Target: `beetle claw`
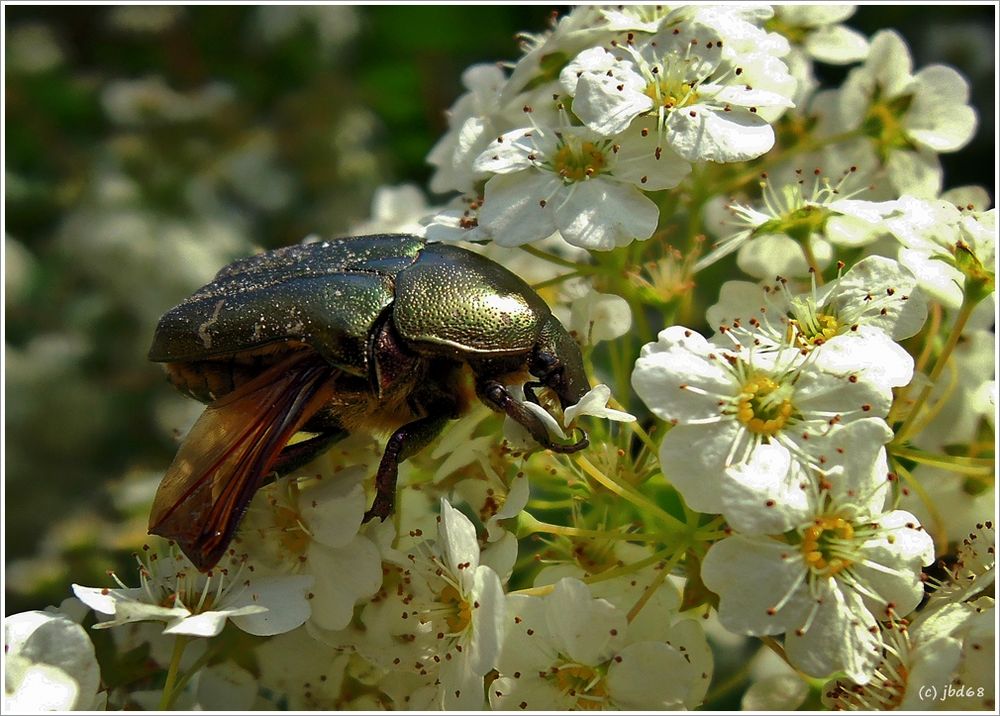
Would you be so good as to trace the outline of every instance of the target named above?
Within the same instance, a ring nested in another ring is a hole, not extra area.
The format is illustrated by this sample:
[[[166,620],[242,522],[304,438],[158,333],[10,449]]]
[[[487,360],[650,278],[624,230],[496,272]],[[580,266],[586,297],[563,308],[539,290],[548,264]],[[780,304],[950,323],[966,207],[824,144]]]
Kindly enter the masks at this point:
[[[505,413],[512,419],[528,431],[535,441],[547,449],[561,453],[571,453],[581,450],[589,445],[589,439],[583,429],[575,428],[582,436],[578,441],[568,444],[554,442],[545,426],[536,414],[526,408],[524,403],[513,397],[504,386],[494,381],[488,381],[479,388],[480,395],[489,403]],[[530,383],[524,387],[526,395],[530,394]]]
[[[535,404],[540,406],[540,402],[534,391],[535,388],[541,388],[546,386],[542,382],[536,381],[531,381],[524,384],[523,389],[526,399]]]
[[[577,427],[575,430],[579,431],[581,438],[574,443],[566,444],[548,442],[545,446],[552,451],[565,454],[577,452],[585,448],[589,445],[589,438],[585,431]]]

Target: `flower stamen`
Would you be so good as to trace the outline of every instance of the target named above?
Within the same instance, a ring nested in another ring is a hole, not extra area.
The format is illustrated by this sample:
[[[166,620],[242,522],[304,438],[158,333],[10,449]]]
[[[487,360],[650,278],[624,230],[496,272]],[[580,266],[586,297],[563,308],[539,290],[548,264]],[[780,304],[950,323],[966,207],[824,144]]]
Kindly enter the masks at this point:
[[[737,419],[751,432],[758,435],[773,436],[783,428],[794,412],[794,406],[786,396],[788,390],[780,390],[783,386],[767,376],[753,375],[743,384],[737,405]]]

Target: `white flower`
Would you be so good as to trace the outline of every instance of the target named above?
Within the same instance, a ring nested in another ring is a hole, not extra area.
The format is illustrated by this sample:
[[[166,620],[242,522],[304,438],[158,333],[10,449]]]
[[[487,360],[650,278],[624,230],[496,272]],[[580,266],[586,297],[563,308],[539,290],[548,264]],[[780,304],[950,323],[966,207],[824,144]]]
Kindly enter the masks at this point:
[[[693,23],[709,28],[725,41],[723,49],[723,58],[732,63],[741,60],[744,56],[762,53],[776,57],[784,57],[790,51],[790,44],[786,38],[777,33],[769,31],[763,27],[773,16],[774,11],[772,7],[763,4],[729,5],[707,5],[694,4],[679,6],[676,11],[677,17],[682,19],[690,17]]]
[[[995,617],[993,596],[980,596],[995,583],[995,533],[991,521],[978,525],[964,540],[949,579],[933,593],[929,602],[910,624],[903,620],[894,620],[882,626],[883,652],[863,685],[841,678],[823,687],[823,698],[826,705],[839,709],[866,710],[895,708],[925,711],[932,702],[935,708],[957,710],[990,709],[995,707]]]
[[[930,65],[912,75],[912,59],[908,48],[900,36],[892,31],[880,31],[873,36],[868,57],[863,65],[851,71],[837,95],[834,116],[829,117],[827,130],[834,134],[857,129],[864,134],[869,152],[877,156],[897,191],[927,197],[936,195],[941,189],[941,169],[936,154],[958,150],[971,139],[977,124],[976,112],[968,105],[969,85],[963,76],[952,68],[941,65]]]
[[[217,711],[223,710],[247,712],[253,709],[258,695],[258,683],[255,675],[231,661],[225,661],[201,668],[191,680],[196,706],[190,710]]]
[[[530,495],[530,485],[528,479],[525,475],[518,475],[512,480],[506,495],[499,499],[494,495],[494,504],[499,503],[492,514],[486,521],[486,527],[489,541],[494,542],[505,537],[508,533],[501,531],[500,525],[503,520],[515,518],[525,509]],[[510,575],[496,569],[505,579]]]
[[[909,196],[899,198],[897,213],[885,221],[886,226],[903,246],[898,257],[919,277],[921,287],[947,307],[955,310],[962,302],[965,285],[965,274],[960,270],[962,262],[976,261],[984,274],[994,275],[996,256],[996,209],[983,212],[964,211],[948,201],[921,199]]]
[[[720,486],[721,511],[732,528],[746,534],[780,534],[808,521],[825,499],[840,501],[848,500],[870,512],[880,511],[890,487],[886,457],[882,443],[891,439],[892,433],[882,420],[863,419],[851,423],[836,431],[825,442],[826,452],[812,465],[795,457],[789,449],[779,444],[761,444],[746,462],[728,468]]]
[[[101,97],[101,102],[106,113],[114,123],[127,126],[139,126],[161,122],[188,122],[202,119],[219,111],[233,100],[235,92],[230,85],[217,82],[186,92],[179,92],[168,86],[160,75],[136,79],[117,79],[105,85]]]
[[[720,301],[705,312],[709,323],[749,348],[755,346],[757,350],[776,350],[789,346],[817,353],[816,359],[831,370],[864,370],[872,380],[894,387],[906,385],[912,377],[913,360],[906,351],[895,343],[918,333],[926,318],[926,302],[913,274],[898,262],[879,256],[870,256],[860,261],[838,278],[817,288],[814,276],[811,292],[793,294],[785,279],[780,278],[772,285],[760,285],[736,281],[725,282],[720,291]]]
[[[479,227],[479,214],[482,204],[482,197],[476,194],[468,194],[455,197],[444,206],[424,217],[423,234],[428,241],[464,241],[473,242],[489,239],[488,235]]]
[[[209,574],[201,573],[174,548],[166,555],[150,554],[145,562],[137,556],[141,587],[129,588],[115,577],[121,587],[116,589],[73,586],[74,594],[93,610],[113,618],[97,623],[94,628],[107,628],[138,621],[153,620],[167,622],[164,633],[211,637],[220,633],[227,619],[242,630],[254,635],[267,636],[294,629],[305,621],[310,613],[307,592],[313,581],[312,576],[255,576],[251,565],[243,558],[234,557],[228,560],[228,566],[218,566]]]
[[[268,44],[277,44],[288,39],[303,28],[308,28],[311,37],[317,39],[324,58],[331,58],[360,30],[361,22],[357,8],[344,5],[310,5],[298,6],[265,5],[256,7],[253,28],[255,35]]]
[[[5,712],[31,713],[36,712],[103,709],[106,696],[97,694],[100,684],[100,671],[93,644],[83,628],[67,616],[54,611],[29,611],[4,617],[4,657],[5,677],[3,706]]]
[[[436,193],[444,193],[454,190],[466,192],[472,190],[476,182],[485,176],[473,169],[473,161],[498,134],[492,117],[500,111],[500,93],[506,81],[505,73],[499,66],[491,64],[477,64],[466,69],[462,75],[462,83],[466,91],[448,110],[448,130],[438,141],[427,156],[427,161],[437,168],[430,181],[430,190]]]
[[[852,167],[835,182],[815,171],[810,181],[797,169],[793,179],[777,183],[766,176],[761,180],[762,198],[756,205],[732,203],[726,207],[733,217],[727,222],[720,222],[728,231],[694,267],[698,272],[738,249],[737,263],[743,271],[757,278],[770,278],[776,275],[803,276],[812,268],[823,268],[832,258],[832,246],[853,247],[868,245],[886,231],[882,219],[895,208],[894,202],[878,203],[850,198],[861,191],[853,192],[847,188],[856,178]],[[812,267],[806,256],[811,254],[816,265]]]
[[[959,541],[965,536],[969,524],[995,517],[996,493],[994,476],[988,473],[975,476],[968,476],[945,469],[927,465],[917,465],[910,473],[916,484],[913,488],[907,483],[903,483],[903,496],[899,506],[913,513],[940,541]],[[943,446],[950,443],[932,436],[933,441]]]
[[[287,207],[297,192],[296,180],[290,172],[282,168],[276,140],[273,135],[265,133],[249,139],[217,159],[215,169],[219,182],[235,193],[240,199],[265,212],[276,212]]]
[[[948,579],[939,584],[931,596],[925,612],[939,608],[946,604],[954,604],[968,601],[989,589],[995,584],[995,555],[996,551],[995,528],[992,520],[975,523],[975,528],[971,531],[967,531],[959,541],[960,545],[954,562],[948,566]]]
[[[920,567],[933,562],[933,543],[911,514],[901,511],[883,513],[852,501],[851,495],[843,494],[813,504],[813,515],[782,540],[738,534],[712,545],[701,566],[705,585],[720,596],[719,617],[725,628],[737,633],[760,635],[785,633],[785,650],[791,664],[812,676],[826,676],[840,670],[859,683],[866,682],[883,649],[876,621],[910,613],[919,603],[923,594]]]
[[[672,7],[661,5],[639,4],[635,5],[623,5],[612,7],[597,7],[608,30],[616,32],[638,31],[648,33],[655,33],[659,28],[662,22],[670,14]]]
[[[497,173],[486,183],[484,203],[479,212],[479,225],[501,246],[515,246],[540,240],[557,231],[571,244],[587,249],[607,250],[651,237],[658,219],[658,207],[639,189],[654,190],[675,187],[688,171],[690,166],[667,150],[658,150],[654,134],[637,129],[612,141],[581,127],[548,128],[536,127],[508,132],[495,140],[475,161],[476,169]]]
[[[584,345],[594,345],[602,341],[612,340],[628,333],[632,325],[632,312],[626,300],[617,295],[601,293],[593,289],[589,281],[578,279],[564,282],[560,292],[560,302],[554,309],[555,314],[574,337]]]
[[[860,450],[882,445],[891,435],[881,418],[886,415],[892,400],[890,387],[871,382],[862,374],[847,371],[838,373],[827,371],[797,349],[756,352],[739,345],[727,349],[682,326],[674,326],[659,333],[658,342],[644,345],[632,375],[632,385],[653,414],[673,425],[660,445],[660,461],[665,476],[674,484],[692,509],[718,514],[723,508],[721,487],[726,468],[753,463],[754,452],[762,445],[773,444],[789,454],[790,459],[809,475],[821,470],[828,455],[833,451],[838,429],[852,422],[875,418],[875,424],[864,435],[869,444],[855,446]],[[772,464],[775,470],[786,464],[782,461]]]
[[[630,614],[624,643],[649,642],[664,642],[681,651],[694,668],[684,674],[696,676],[687,682],[683,701],[686,708],[693,708],[702,702],[712,677],[713,659],[703,626],[706,620],[699,618],[684,618],[679,614],[682,599],[674,580],[662,578],[663,563],[653,564],[638,571],[627,571],[615,577],[607,578],[605,572],[648,559],[652,554],[650,547],[620,540],[570,540],[566,545],[566,562],[550,556],[546,561],[550,563],[540,571],[533,586],[554,585],[568,577],[570,584],[602,573],[602,578],[588,585],[591,597],[609,602],[622,613]]]
[[[769,675],[753,682],[744,693],[741,699],[741,710],[752,712],[794,711],[802,705],[809,694],[809,685],[797,674],[791,673]]]
[[[636,117],[648,116],[655,124],[659,141],[689,161],[741,162],[761,155],[773,147],[774,133],[763,113],[773,120],[782,109],[792,106],[789,96],[795,84],[782,60],[765,53],[742,56],[736,66],[723,61],[721,34],[695,22],[687,26],[668,27],[652,37],[635,44],[618,44],[610,50],[595,48],[582,52],[561,71],[560,79],[565,91],[574,96],[573,111],[593,131],[610,137],[624,132]]]
[[[855,7],[851,5],[830,4],[826,5],[777,5],[774,9],[774,19],[767,26],[791,39],[793,44],[812,58],[829,64],[845,64],[863,60],[868,53],[868,42],[864,35],[841,24],[855,13]]]
[[[584,395],[579,402],[566,408],[564,412],[564,425],[568,427],[575,422],[577,417],[586,415],[618,422],[634,422],[636,417],[626,412],[608,408],[607,404],[611,397],[611,392],[609,387],[603,384],[598,384]]]
[[[64,53],[54,32],[48,25],[41,22],[30,21],[26,22],[22,21],[11,28],[6,39],[6,63],[9,71],[13,73],[22,73],[29,74],[45,72],[59,66],[65,59]]]
[[[486,527],[488,544],[504,539],[511,534],[504,529],[504,522],[516,518],[525,507],[530,495],[530,486],[528,477],[519,470],[507,485],[493,468],[484,468],[481,474],[461,481],[455,487],[455,493],[463,498],[473,509]],[[499,450],[496,438],[490,438],[494,458],[510,461],[510,457],[506,453]],[[490,563],[502,578],[506,577],[509,570],[499,569],[497,565]]]
[[[377,548],[370,538],[358,533],[367,504],[363,486],[366,470],[359,466],[338,471],[327,469],[313,479],[285,478],[259,492],[251,506],[241,532],[241,544],[264,565],[279,572],[300,574],[311,582],[310,597],[311,621],[325,629],[341,629],[351,620],[355,604],[376,592],[381,584],[381,559]],[[325,454],[319,461],[334,459]]]
[[[345,677],[345,669],[350,656],[313,637],[304,626],[269,639],[255,648],[254,652],[260,672],[259,681],[262,687],[287,699],[287,708],[291,710],[334,710],[339,708],[338,700]]]
[[[480,563],[480,552],[474,525],[442,497],[438,537],[435,543],[422,541],[406,554],[387,554],[386,584],[378,598],[368,605],[361,616],[368,633],[364,657],[387,668],[415,670],[420,676],[436,672],[434,701],[436,708],[480,709],[483,702],[483,676],[493,668],[499,651],[505,617],[505,602],[500,579],[493,569]]]
[[[411,184],[402,184],[397,186],[380,186],[375,190],[372,201],[371,218],[367,221],[354,224],[350,230],[351,235],[359,235],[385,233],[403,233],[424,236],[425,227],[421,220],[433,211],[427,204],[425,196],[418,186]]]
[[[669,613],[648,623],[655,626],[652,631],[633,629],[626,618],[626,612],[605,599],[595,599],[585,583],[566,577],[556,584],[551,594],[543,598],[520,595],[508,596],[509,628],[497,669],[501,675],[489,687],[490,704],[496,710],[577,710],[610,709],[643,710],[693,708],[700,703],[711,668],[710,656],[698,623],[684,619],[671,626]]]
[[[518,36],[525,54],[517,61],[506,84],[501,93],[501,106],[509,106],[533,93],[550,95],[557,86],[558,74],[565,59],[574,56],[585,48],[610,40],[613,35],[602,21],[599,7],[583,5],[575,7],[555,20],[553,30],[538,34],[522,33]]]

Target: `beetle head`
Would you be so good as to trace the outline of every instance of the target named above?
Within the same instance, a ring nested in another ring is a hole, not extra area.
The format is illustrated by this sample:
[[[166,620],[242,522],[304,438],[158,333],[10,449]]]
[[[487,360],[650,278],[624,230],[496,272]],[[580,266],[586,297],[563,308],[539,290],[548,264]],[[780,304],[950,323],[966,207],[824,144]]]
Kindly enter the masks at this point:
[[[528,367],[532,375],[536,376],[541,384],[553,390],[558,397],[561,405],[564,409],[577,403],[590,389],[579,347],[575,341],[555,317],[551,315],[543,325],[535,349],[529,358]]]
[[[494,409],[505,413],[529,432],[536,442],[550,450],[563,453],[571,453],[585,448],[589,443],[586,433],[576,427],[581,436],[576,442],[568,443],[553,441],[546,426],[537,413],[528,407],[529,403],[540,404],[532,388],[549,387],[555,394],[564,409],[579,402],[590,388],[585,372],[579,347],[558,321],[551,315],[542,322],[537,342],[528,357],[527,368],[538,380],[524,384],[524,400],[514,396],[498,378],[516,368],[523,370],[525,365],[521,356],[519,366],[492,361],[479,361],[472,367],[477,376],[477,393],[483,402]]]

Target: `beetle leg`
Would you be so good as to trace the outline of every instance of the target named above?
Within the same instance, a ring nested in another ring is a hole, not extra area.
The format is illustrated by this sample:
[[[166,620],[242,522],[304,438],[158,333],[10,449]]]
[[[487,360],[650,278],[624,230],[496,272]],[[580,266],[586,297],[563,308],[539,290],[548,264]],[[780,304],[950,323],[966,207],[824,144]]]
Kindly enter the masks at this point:
[[[539,400],[534,391],[537,388],[541,388],[545,387],[545,384],[539,381],[531,381],[524,384],[523,388],[526,399],[537,405],[540,404]]]
[[[453,416],[449,412],[429,416],[410,422],[396,430],[389,439],[379,465],[375,480],[376,494],[371,507],[364,515],[363,522],[367,522],[376,517],[384,521],[392,512],[394,506],[399,463],[405,460],[425,447],[438,435]]]
[[[563,444],[553,442],[541,420],[532,412],[525,407],[523,403],[510,394],[506,387],[495,381],[486,381],[478,389],[480,395],[484,397],[487,402],[506,414],[527,430],[537,442],[546,448],[556,452],[569,453],[578,451],[586,447],[590,443],[585,433],[581,430],[583,437],[575,443]]]
[[[348,433],[342,430],[332,430],[287,446],[282,450],[272,466],[271,471],[260,483],[261,487],[271,483],[277,478],[285,475],[309,463],[335,443],[347,437]]]

